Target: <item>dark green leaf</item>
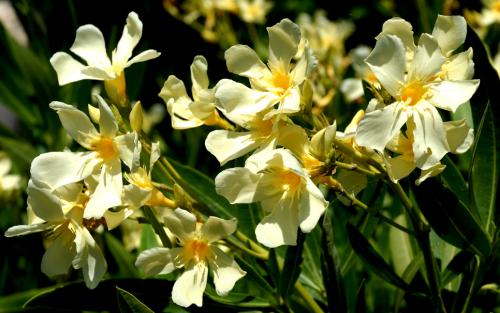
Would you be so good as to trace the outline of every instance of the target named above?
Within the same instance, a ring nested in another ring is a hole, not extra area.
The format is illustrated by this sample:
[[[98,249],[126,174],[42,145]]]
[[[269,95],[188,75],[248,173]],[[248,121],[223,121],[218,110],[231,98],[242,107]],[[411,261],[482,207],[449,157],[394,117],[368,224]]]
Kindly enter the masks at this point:
[[[293,246],[288,246],[286,250],[284,261],[283,269],[280,276],[279,287],[278,289],[282,297],[285,299],[289,298],[296,282],[300,274],[301,270],[301,266],[303,259],[302,254],[304,246],[305,234],[298,230],[297,239],[297,245]]]
[[[148,224],[144,224],[142,229],[141,236],[140,249],[138,250],[142,251],[156,247],[160,246],[159,245],[156,235],[156,234],[152,226]]]
[[[276,249],[269,249],[269,259],[267,263],[268,267],[268,272],[272,280],[275,287],[278,287],[279,283],[280,273],[276,252]]]
[[[332,210],[333,208],[329,207],[325,213],[323,220],[323,235],[321,240],[322,246],[321,262],[323,275],[323,283],[327,296],[328,306],[335,312],[347,312],[347,303],[343,278],[340,261],[334,239],[334,222]]]
[[[348,237],[353,249],[359,257],[363,260],[365,265],[373,271],[378,276],[389,283],[402,289],[407,290],[409,287],[407,283],[399,277],[378,253],[364,236],[359,231],[356,227],[349,223],[347,225]]]
[[[117,286],[116,285],[117,295],[117,299],[119,308],[121,313],[136,313],[134,312],[143,313],[155,313],[132,294],[125,290]]]
[[[38,289],[21,292],[5,296],[0,297],[0,313],[6,313],[16,311],[20,311],[25,303],[30,299],[38,295],[46,293],[51,291],[55,289],[55,287],[48,287],[46,288]]]
[[[427,180],[422,184],[414,189],[419,208],[426,218],[436,233],[445,241],[459,248],[466,249],[479,255],[488,255],[490,251],[490,244],[488,238],[472,214],[453,194],[450,190],[446,188],[435,179],[433,178]],[[429,195],[437,195],[432,197]]]
[[[424,264],[424,259],[422,254],[420,252],[410,263],[406,268],[401,276],[404,281],[410,285],[415,276]],[[397,290],[394,298],[395,300],[394,308],[394,312],[399,312],[400,305],[404,295],[405,295],[406,291],[400,289]]]
[[[237,262],[243,270],[247,272],[245,278],[249,283],[251,287],[250,291],[252,295],[265,297],[270,303],[275,304],[277,303],[276,295],[276,291],[274,289],[269,283],[261,274],[258,269],[253,266],[246,260],[238,255],[236,255],[237,259]],[[255,290],[252,289],[255,288]]]
[[[118,267],[120,275],[122,275],[125,277],[139,277],[138,269],[134,266],[135,258],[125,249],[122,243],[118,240],[110,233],[105,233],[104,236],[106,243],[106,245],[114,258]]]
[[[465,271],[471,263],[475,255],[466,251],[461,251],[455,256],[447,266],[445,270],[441,274],[441,284],[445,286]]]
[[[355,313],[365,313],[366,311],[366,281],[367,280],[363,279],[358,289],[356,294],[356,298],[354,310]]]
[[[439,175],[442,179],[444,184],[448,187],[464,206],[468,207],[470,202],[469,197],[469,193],[467,185],[462,175],[457,167],[453,161],[447,156],[442,159],[442,163],[447,166],[444,171]]]

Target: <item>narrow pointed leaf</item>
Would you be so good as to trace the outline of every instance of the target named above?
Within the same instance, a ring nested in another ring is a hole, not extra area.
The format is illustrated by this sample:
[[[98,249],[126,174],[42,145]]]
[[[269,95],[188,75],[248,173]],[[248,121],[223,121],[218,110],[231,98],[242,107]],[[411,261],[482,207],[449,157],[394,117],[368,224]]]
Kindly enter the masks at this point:
[[[144,304],[131,293],[117,286],[116,288],[117,294],[118,305],[121,313],[152,313],[155,312]]]

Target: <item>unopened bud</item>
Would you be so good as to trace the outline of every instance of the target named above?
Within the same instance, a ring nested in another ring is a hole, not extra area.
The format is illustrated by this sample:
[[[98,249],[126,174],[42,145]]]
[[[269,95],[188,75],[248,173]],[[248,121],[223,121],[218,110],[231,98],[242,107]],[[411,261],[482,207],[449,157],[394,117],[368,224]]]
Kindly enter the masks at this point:
[[[89,115],[92,121],[96,124],[98,124],[100,119],[100,112],[99,108],[97,108],[89,104],[88,103],[88,107]]]
[[[132,129],[136,132],[140,132],[142,128],[143,121],[143,117],[142,106],[140,101],[137,101],[133,107],[131,111],[129,116],[130,122]]]

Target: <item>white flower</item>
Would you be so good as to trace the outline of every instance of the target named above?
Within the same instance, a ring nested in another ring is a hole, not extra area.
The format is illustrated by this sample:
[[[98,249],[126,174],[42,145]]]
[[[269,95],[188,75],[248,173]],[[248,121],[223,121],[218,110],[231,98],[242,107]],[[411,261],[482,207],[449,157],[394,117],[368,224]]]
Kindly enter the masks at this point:
[[[84,219],[84,213],[89,198],[88,192],[80,182],[53,189],[43,183],[30,180],[28,187],[28,206],[35,214],[34,222],[28,225],[20,225],[9,228],[4,235],[8,237],[29,234],[37,232],[46,231],[51,242],[42,259],[41,271],[49,276],[65,275],[71,265],[76,269],[82,269],[85,283],[87,287],[92,289],[96,287],[105,273],[107,268],[106,261],[99,247],[93,238],[89,231],[104,223],[103,219]]]
[[[166,103],[168,112],[171,117],[171,124],[174,129],[184,129],[197,127],[205,124],[210,125],[214,123],[218,116],[215,105],[214,91],[209,88],[209,79],[207,75],[207,69],[208,65],[206,60],[203,56],[197,55],[194,59],[190,68],[191,72],[192,90],[193,100],[188,95],[184,83],[175,76],[171,74],[166,81],[159,95]]]
[[[166,248],[156,248],[144,251],[137,257],[136,266],[141,267],[147,275],[166,274],[171,272],[178,268],[184,268],[184,272],[177,278],[172,290],[172,299],[174,303],[184,307],[194,304],[201,307],[209,269],[213,272],[215,288],[218,295],[224,296],[233,288],[235,283],[246,274],[231,257],[226,254],[216,245],[217,241],[232,234],[236,229],[236,220],[225,220],[212,216],[202,225],[196,222],[196,217],[187,211],[179,208],[165,217],[165,225],[178,239],[179,247],[170,249]]]
[[[133,154],[137,147],[137,138],[135,133],[129,133],[122,135],[118,135],[118,126],[111,109],[101,97],[97,96],[99,104],[99,133],[89,119],[87,115],[70,105],[60,102],[51,102],[50,107],[57,111],[63,126],[72,138],[82,146],[91,151],[82,153],[64,152],[51,152],[43,154],[34,159],[31,166],[31,175],[33,179],[46,183],[54,189],[67,184],[80,181],[96,174],[97,185],[94,192],[91,196],[84,214],[84,218],[100,218],[108,208],[121,205],[122,183],[121,159],[130,169],[132,165]]]
[[[262,62],[254,50],[244,45],[236,45],[229,48],[225,53],[227,67],[230,72],[243,76],[248,77],[252,88],[249,88],[242,84],[229,80],[219,82],[216,93],[216,98],[220,105],[225,108],[227,113],[248,114],[254,114],[272,108],[266,115],[266,119],[277,114],[288,114],[300,112],[300,99],[301,93],[299,85],[310,75],[315,65],[315,60],[308,46],[294,67],[291,63],[292,58],[296,55],[301,38],[300,28],[288,19],[284,19],[272,27],[267,28],[269,35],[269,57],[267,66]]]
[[[398,37],[394,35],[385,35],[379,38],[374,49],[366,61],[381,84],[394,99],[393,103],[380,109],[369,112],[361,122],[356,135],[356,141],[359,145],[372,148],[382,152],[389,141],[397,135],[403,125],[409,121],[415,124],[413,131],[414,144],[413,151],[417,167],[424,170],[436,164],[450,149],[447,141],[442,119],[435,107],[454,112],[461,104],[469,100],[479,85],[479,80],[442,80],[437,77],[445,61],[445,57],[436,39],[427,34],[422,34],[407,73],[406,72],[406,51],[404,42]]]
[[[70,50],[86,62],[86,65],[73,58],[70,54],[63,52],[57,52],[51,57],[50,61],[57,73],[59,84],[64,85],[73,82],[86,79],[101,80],[112,80],[122,75],[124,69],[135,63],[146,61],[157,57],[161,54],[154,50],[148,50],[144,51],[132,58],[132,52],[142,35],[142,23],[135,12],[130,12],[127,18],[127,22],[117,46],[113,51],[111,61],[106,52],[105,42],[101,31],[93,25],[85,25],[78,28],[76,34],[76,38]]]
[[[10,195],[14,190],[18,190],[20,186],[21,176],[19,175],[9,174],[12,166],[12,162],[6,153],[0,151],[0,194],[5,195]]]
[[[238,12],[241,19],[245,22],[249,23],[264,24],[266,20],[266,16],[272,7],[273,3],[266,0],[237,0]]]
[[[286,149],[274,149],[253,155],[247,159],[244,168],[230,168],[219,173],[215,179],[216,191],[225,197],[232,203],[243,203],[260,202],[264,211],[269,213],[258,225],[255,231],[257,240],[264,245],[271,248],[283,245],[295,245],[299,226],[305,234],[313,230],[328,204],[321,192],[308,176],[297,159]]]

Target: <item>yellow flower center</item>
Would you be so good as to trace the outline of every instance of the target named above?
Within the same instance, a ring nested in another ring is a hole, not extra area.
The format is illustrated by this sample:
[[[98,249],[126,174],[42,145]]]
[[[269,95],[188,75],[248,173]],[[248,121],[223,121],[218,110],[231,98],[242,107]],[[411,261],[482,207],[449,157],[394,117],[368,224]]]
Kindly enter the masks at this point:
[[[495,1],[491,4],[491,8],[492,10],[497,12],[500,13],[500,0],[496,0],[498,1]]]
[[[109,161],[114,158],[115,158],[118,153],[118,151],[115,146],[113,139],[110,138],[105,136],[103,136],[96,138],[91,144],[91,149],[97,152],[98,156],[105,162]]]
[[[210,256],[211,252],[208,242],[204,240],[198,238],[194,238],[187,241],[183,248],[183,254],[184,262],[194,261],[196,263],[203,261]]]
[[[302,180],[302,177],[292,171],[288,170],[283,170],[282,172],[278,174],[280,182],[284,191],[290,191],[295,192],[301,184]]]
[[[280,68],[273,68],[275,69],[271,69],[272,73],[270,80],[271,85],[275,88],[276,88],[276,92],[280,95],[283,95],[290,87],[292,83],[290,75],[287,72]]]
[[[132,173],[126,175],[127,180],[134,185],[142,189],[144,189],[149,190],[153,188],[153,184],[146,171],[143,167],[140,167],[137,172]]]
[[[421,82],[419,81],[414,81],[404,86],[401,92],[401,99],[409,106],[413,106],[417,104],[425,95],[427,91],[427,88],[423,86]]]
[[[248,126],[249,130],[251,130],[254,135],[258,137],[267,137],[272,133],[273,125],[273,121],[272,117],[271,119],[264,120],[259,117],[257,117],[253,120],[252,120]]]

